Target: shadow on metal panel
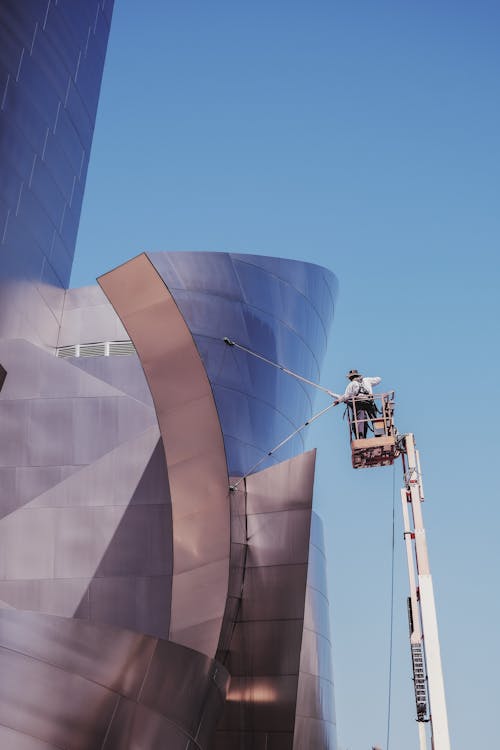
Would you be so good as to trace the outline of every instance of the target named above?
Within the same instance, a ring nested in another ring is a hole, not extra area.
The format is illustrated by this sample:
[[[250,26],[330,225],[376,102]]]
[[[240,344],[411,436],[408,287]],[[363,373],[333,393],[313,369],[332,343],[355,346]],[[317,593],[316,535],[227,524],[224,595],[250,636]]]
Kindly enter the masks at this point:
[[[226,619],[217,657],[231,672],[231,684],[224,713],[217,730],[212,750],[228,750],[235,747],[262,750],[305,750],[313,747],[317,750],[334,750],[335,734],[331,719],[331,709],[316,696],[324,695],[318,670],[312,667],[311,675],[302,675],[315,659],[317,664],[326,655],[316,650],[317,642],[306,634],[314,621],[314,605],[306,595],[310,564],[312,499],[316,451],[311,451],[249,476],[232,495],[232,548],[230,586]],[[304,716],[311,705],[314,710],[312,723]],[[308,660],[302,654],[306,639],[308,644]]]
[[[68,750],[125,750],[139,747],[143,750],[157,750],[160,746],[182,750],[189,746],[203,750],[207,747],[223,707],[229,680],[228,673],[220,664],[200,653],[171,642],[104,625],[34,613],[0,609],[0,738],[7,738],[9,750],[53,747]]]
[[[187,645],[211,656],[215,655],[220,635],[226,602],[229,576],[230,528],[229,486],[222,433],[210,383],[190,331],[168,288],[146,255],[142,254],[98,279],[100,285],[119,316],[133,343],[141,361],[151,392],[165,449],[172,505],[173,543],[173,568],[170,637],[173,641]]]

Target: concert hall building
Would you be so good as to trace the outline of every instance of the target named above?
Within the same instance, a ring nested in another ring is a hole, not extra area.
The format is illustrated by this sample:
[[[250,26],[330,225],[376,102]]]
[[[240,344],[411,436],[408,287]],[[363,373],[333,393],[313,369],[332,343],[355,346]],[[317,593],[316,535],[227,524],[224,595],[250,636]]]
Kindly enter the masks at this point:
[[[333,316],[337,283],[331,271],[308,263],[239,253],[144,252],[98,278],[96,286],[68,289],[113,5],[112,0],[0,0],[0,746],[9,750],[159,750],[336,750],[325,551],[321,521],[313,509],[315,450],[305,451],[300,426],[312,415],[314,390],[269,362],[275,362],[317,383]],[[268,455],[273,447],[296,432],[278,452]]]

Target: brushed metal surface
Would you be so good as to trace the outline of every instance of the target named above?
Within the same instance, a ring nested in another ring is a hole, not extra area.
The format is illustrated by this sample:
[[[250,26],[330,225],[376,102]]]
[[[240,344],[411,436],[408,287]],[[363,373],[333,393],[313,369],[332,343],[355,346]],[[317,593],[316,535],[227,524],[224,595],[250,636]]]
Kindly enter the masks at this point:
[[[64,310],[58,342],[58,347],[90,342],[125,340],[128,337],[123,325],[106,298],[100,287],[94,285],[75,289],[70,289],[66,292]]]
[[[101,750],[156,750],[156,748],[168,748],[168,750],[187,750],[190,743],[190,738],[182,729],[166,718],[145,706],[134,703],[125,699],[120,699],[116,712]]]
[[[153,403],[140,361],[136,354],[118,357],[89,357],[67,358],[74,367],[81,369],[102,381],[111,384],[124,393],[152,407]]]
[[[307,531],[310,521],[310,510],[288,510],[286,515],[281,511],[269,512],[248,516],[248,534],[252,542],[249,552],[247,563],[248,567],[258,567],[304,563],[308,563],[309,541]]]
[[[337,748],[335,725],[322,719],[297,715],[296,717],[293,750],[300,747],[300,750],[309,750],[312,748]]]
[[[47,613],[95,619],[162,637],[168,636],[172,572],[171,515],[166,464],[154,409],[64,360],[56,358],[27,341],[0,341],[0,358],[7,363],[13,378],[8,378],[0,396],[0,488],[0,599],[9,605]]]
[[[307,750],[312,747],[324,750],[337,750],[336,727],[329,619],[329,612],[326,582],[326,562],[322,521],[314,512],[311,519],[310,562],[308,572],[304,626],[301,651],[293,750]]]
[[[102,626],[70,618],[53,617],[38,613],[3,610],[0,614],[0,642],[2,647],[51,664],[65,671],[72,672],[115,691],[134,698],[138,695],[156,646],[156,639],[131,631]]]
[[[163,281],[143,257],[115,272],[122,323],[96,287],[67,292],[113,3],[95,0],[84,3],[4,0],[0,4],[0,130],[0,234],[3,252],[0,273],[0,337],[22,337],[42,347],[124,337],[124,324],[135,329],[165,445],[160,444],[156,420],[136,357],[127,363],[55,361],[21,342],[0,351],[0,362],[9,371],[0,399],[2,450],[0,458],[0,597],[3,606],[25,607],[130,626],[141,632],[174,637],[213,655],[218,642],[234,643],[228,658],[238,673],[228,711],[231,722],[239,722],[254,748],[289,749],[294,720],[298,747],[318,747],[330,730],[324,721],[330,686],[324,665],[328,649],[324,562],[313,526],[308,557],[311,476],[303,457],[269,477],[250,479],[247,509],[230,517],[225,449],[232,472],[241,474],[311,412],[311,394],[300,384],[245,355],[239,358],[220,341],[226,334],[317,380],[332,314],[336,282],[330,274],[312,265],[253,256],[180,254],[150,257]],[[113,747],[206,747],[225,691],[209,661],[137,634],[125,634],[86,622],[1,610],[0,621],[0,744],[19,750]],[[304,681],[298,685],[298,702],[313,715],[294,718],[300,655]],[[300,436],[285,448],[285,458],[303,450]],[[174,506],[172,525],[164,449],[167,455]]]
[[[170,637],[177,642],[200,649],[213,657],[217,647],[226,601],[229,572],[230,538],[230,521],[228,479],[222,434],[210,384],[191,334],[166,285],[146,255],[141,255],[98,279],[99,283],[122,321],[140,357],[151,391],[165,448],[172,504],[173,542],[173,568]],[[220,621],[218,634],[213,623],[218,617]],[[203,636],[202,623],[210,623]]]
[[[0,647],[0,724],[34,736],[56,746],[70,750],[81,750],[101,746],[106,733],[107,724],[117,702],[117,695],[109,690],[74,673],[68,673],[49,664]]]
[[[295,707],[297,692],[297,675],[277,675],[236,677],[232,678],[223,717],[217,731],[217,742],[220,733],[227,731],[240,731],[247,746],[251,747],[254,732],[265,732],[271,735],[275,733],[288,733],[292,738],[293,734],[295,715]]]
[[[213,748],[217,749],[231,747],[231,742],[239,735],[240,747],[292,747],[294,732],[306,596],[315,457],[314,450],[247,477],[232,497],[233,528],[239,544],[233,544],[232,569],[241,570],[241,601],[234,614],[234,621],[228,644],[220,644],[219,656],[233,675],[226,705]],[[241,553],[243,535],[248,549],[242,559]]]
[[[0,746],[10,750],[60,750],[56,746],[42,741],[28,735],[4,726],[0,726]]]
[[[326,723],[335,724],[334,702],[333,684],[330,680],[317,677],[319,676],[302,672],[300,676],[297,699],[297,707],[300,716],[321,720]]]
[[[230,474],[243,475],[263,455],[312,413],[313,390],[250,355],[225,346],[222,337],[227,336],[296,371],[318,380],[319,367],[325,351],[326,337],[332,318],[336,289],[336,278],[328,271],[312,264],[282,259],[229,253],[157,252],[147,254],[170,290],[193,335],[211,383],[221,423]],[[299,435],[283,448],[279,456],[266,459],[271,465],[304,451],[302,436]]]
[[[231,511],[233,539],[231,569],[235,588],[239,582],[242,592],[241,601],[232,611],[233,625],[227,640],[220,644],[219,657],[233,674],[227,704],[212,747],[216,750],[235,747],[250,748],[293,748],[297,750],[334,750],[336,742],[333,685],[325,569],[324,540],[321,521],[312,511],[315,454],[313,450],[246,478],[232,495]]]
[[[51,747],[73,750],[96,750],[104,748],[155,750],[160,747],[187,748],[191,741],[198,750],[207,748],[223,706],[230,676],[221,665],[202,654],[174,643],[103,625],[41,614],[0,609],[0,738],[6,737],[12,750],[34,750]]]
[[[298,673],[301,653],[302,629],[302,623],[300,619],[284,620],[252,621],[236,622],[232,636],[229,656],[225,664],[231,674],[233,679],[238,676],[245,676],[248,672],[249,654],[252,660],[252,674],[261,676],[277,674],[282,675]],[[275,646],[282,641],[287,644],[287,649]]]
[[[20,3],[15,0],[3,0],[0,4],[0,83],[2,103],[0,110],[0,169],[2,176],[0,187],[0,240],[2,244],[2,263],[0,269],[0,337],[24,338],[46,348],[56,345],[65,289],[69,282],[109,30],[114,0],[107,0],[105,12],[100,0],[88,0],[80,9],[67,0],[49,3],[44,0]]]

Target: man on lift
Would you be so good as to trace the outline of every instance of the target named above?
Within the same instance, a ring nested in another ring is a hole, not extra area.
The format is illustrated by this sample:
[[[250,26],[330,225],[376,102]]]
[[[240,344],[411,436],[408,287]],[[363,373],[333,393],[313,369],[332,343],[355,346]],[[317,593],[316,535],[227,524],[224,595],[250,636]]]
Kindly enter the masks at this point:
[[[346,378],[350,381],[345,390],[344,394],[335,401],[335,405],[343,402],[348,404],[354,410],[353,406],[355,401],[356,427],[357,434],[353,435],[354,439],[362,439],[366,438],[369,419],[373,419],[377,414],[377,408],[373,399],[373,386],[378,385],[381,381],[381,377],[364,377],[355,369],[351,369],[347,374]]]

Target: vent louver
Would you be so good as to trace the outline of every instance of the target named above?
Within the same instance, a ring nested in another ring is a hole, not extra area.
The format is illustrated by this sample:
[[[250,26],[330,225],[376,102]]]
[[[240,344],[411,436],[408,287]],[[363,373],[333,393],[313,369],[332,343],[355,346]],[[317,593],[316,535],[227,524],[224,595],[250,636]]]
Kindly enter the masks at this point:
[[[119,341],[95,342],[84,344],[79,344],[61,347],[56,350],[56,356],[64,358],[78,357],[121,356],[135,354],[135,348],[129,339],[124,341]]]
[[[131,341],[119,341],[117,342],[109,342],[109,356],[126,355],[135,354],[135,348]]]
[[[76,352],[77,348],[74,344],[73,346],[66,346],[56,349],[56,355],[63,358],[72,357],[78,356]]]
[[[87,357],[106,356],[106,346],[104,342],[99,343],[87,344],[80,345],[79,350],[79,357]]]

